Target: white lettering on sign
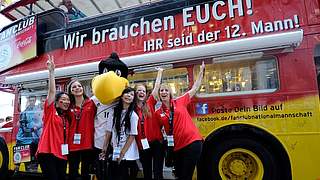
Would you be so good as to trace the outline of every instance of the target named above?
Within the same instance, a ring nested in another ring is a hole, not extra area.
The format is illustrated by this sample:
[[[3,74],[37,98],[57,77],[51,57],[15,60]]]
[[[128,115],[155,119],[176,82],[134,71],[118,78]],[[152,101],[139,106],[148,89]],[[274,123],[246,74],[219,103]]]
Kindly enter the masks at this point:
[[[251,22],[252,33],[253,35],[255,34],[267,32],[272,32],[285,30],[292,29],[300,27],[298,17],[299,16],[295,15],[294,14],[293,19],[278,20],[270,22],[264,22],[261,20],[256,23],[257,22]]]
[[[8,28],[7,28],[0,32],[0,42],[5,40],[11,37],[15,36],[24,32],[28,30],[32,27],[35,22],[35,16],[32,16],[28,18],[23,20],[18,21],[16,24]]]
[[[143,51],[146,52],[156,51],[178,47],[190,46],[196,44],[207,43],[239,38],[251,35],[294,29],[300,27],[299,22],[298,15],[294,15],[290,18],[266,22],[260,19],[253,21],[248,19],[254,19],[245,16],[254,16],[253,4],[253,0],[217,0],[212,2],[183,8],[180,13],[175,10],[176,15],[168,14],[172,11],[165,12],[169,15],[160,17],[148,16],[144,16],[138,19],[131,20],[128,24],[125,23],[110,27],[103,26],[101,27],[93,27],[88,34],[80,31],[64,35],[64,50],[76,48],[80,48],[84,46],[84,42],[90,40],[92,45],[97,45],[135,37],[143,40]],[[226,25],[216,26],[216,23],[222,24],[221,21],[226,21]],[[238,22],[233,25],[229,22]],[[199,25],[204,25],[205,29]]]

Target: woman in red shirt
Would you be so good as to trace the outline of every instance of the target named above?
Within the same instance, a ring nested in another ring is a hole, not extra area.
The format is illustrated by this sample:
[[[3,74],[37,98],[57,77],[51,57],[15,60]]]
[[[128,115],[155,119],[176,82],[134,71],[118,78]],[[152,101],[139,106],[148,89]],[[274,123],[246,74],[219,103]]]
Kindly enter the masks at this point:
[[[70,97],[72,118],[70,126],[70,136],[69,140],[70,152],[68,156],[69,166],[69,179],[71,180],[75,179],[79,176],[78,171],[80,162],[81,160],[81,175],[84,180],[89,180],[90,178],[89,172],[93,167],[95,157],[95,153],[93,149],[94,137],[94,120],[96,113],[96,107],[94,103],[91,99],[87,97],[84,91],[82,84],[76,79],[73,79],[68,85],[68,93]]]
[[[197,128],[193,122],[191,117],[187,109],[187,105],[189,104],[191,99],[199,88],[201,84],[203,77],[205,65],[203,61],[199,73],[198,78],[191,89],[183,95],[175,99],[173,99],[172,93],[170,87],[164,84],[161,84],[159,92],[159,96],[162,103],[161,107],[156,110],[156,116],[164,126],[166,131],[167,137],[167,145],[169,149],[173,147],[175,163],[176,173],[179,180],[192,180],[192,176],[196,165],[200,157],[201,152],[202,148],[202,138]]]
[[[158,99],[158,93],[160,85],[163,69],[159,68],[154,88],[151,94],[148,99],[146,95],[147,89],[144,84],[138,84],[135,86],[136,96],[137,94],[136,112],[139,116],[138,125],[138,135],[136,138],[139,150],[140,160],[142,164],[144,177],[145,180],[152,180],[152,166],[155,180],[163,179],[163,171],[164,151],[164,147],[162,143],[162,136],[160,123],[154,118],[155,106],[157,102],[156,99]]]
[[[55,67],[52,55],[48,57],[47,65],[49,72],[48,95],[44,105],[43,124],[43,131],[41,136],[39,142],[37,153],[38,160],[40,164],[42,171],[45,175],[47,179],[54,180],[61,180],[65,179],[66,173],[67,162],[68,146],[67,142],[68,136],[68,131],[70,116],[69,110],[70,100],[68,94],[61,92],[56,94],[56,89],[54,71]]]

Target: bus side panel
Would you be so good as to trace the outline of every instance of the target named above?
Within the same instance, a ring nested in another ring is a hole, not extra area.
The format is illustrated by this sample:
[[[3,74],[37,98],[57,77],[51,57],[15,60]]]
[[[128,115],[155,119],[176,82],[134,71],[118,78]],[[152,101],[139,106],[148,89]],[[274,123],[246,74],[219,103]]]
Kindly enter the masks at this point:
[[[320,157],[317,155],[320,150],[320,145],[316,142],[319,138],[319,100],[313,56],[313,46],[308,47],[308,37],[305,37],[305,41],[299,49],[295,49],[293,53],[277,54],[279,68],[280,86],[279,90],[273,93],[269,93],[253,95],[248,95],[230,96],[207,98],[198,98],[193,101],[190,108],[193,113],[194,120],[204,137],[210,135],[211,133],[224,126],[234,124],[249,124],[265,130],[271,134],[279,140],[287,152],[291,162],[292,172],[293,179],[318,179],[320,175],[316,169],[320,161]],[[208,108],[207,114],[200,114],[201,108]]]

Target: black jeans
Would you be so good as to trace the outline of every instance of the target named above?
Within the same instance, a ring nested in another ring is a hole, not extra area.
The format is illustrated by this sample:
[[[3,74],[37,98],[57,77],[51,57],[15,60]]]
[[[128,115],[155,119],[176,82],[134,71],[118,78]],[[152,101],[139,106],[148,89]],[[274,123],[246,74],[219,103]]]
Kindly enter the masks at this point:
[[[42,172],[45,176],[46,179],[51,180],[64,180],[66,176],[67,161],[62,159],[58,158],[52,154],[46,153],[40,153],[38,156],[38,161],[39,161]]]
[[[179,180],[192,180],[192,178],[194,171],[195,167],[197,164],[201,154],[202,148],[202,141],[194,141],[194,142],[183,148],[179,150],[174,153],[176,162],[175,165],[176,170],[176,174]]]
[[[109,173],[109,179],[114,180],[135,180],[137,175],[138,169],[138,168],[137,164],[135,160],[122,160],[120,163],[120,164],[116,161],[111,161],[110,163],[109,170],[108,175]]]
[[[69,180],[73,180],[77,179],[78,176],[79,178],[79,173],[78,173],[80,161],[81,163],[81,174],[82,180],[90,180],[90,172],[92,171],[95,158],[95,154],[94,150],[90,150],[92,149],[88,150],[84,150],[76,151],[69,152],[68,158],[69,166]]]
[[[163,173],[164,153],[164,144],[158,141],[151,141],[153,142],[149,142],[149,144],[150,148],[145,150],[140,150],[140,160],[142,164],[144,177],[145,180],[152,180],[152,171],[153,169],[154,178],[155,180],[159,180],[163,179]]]

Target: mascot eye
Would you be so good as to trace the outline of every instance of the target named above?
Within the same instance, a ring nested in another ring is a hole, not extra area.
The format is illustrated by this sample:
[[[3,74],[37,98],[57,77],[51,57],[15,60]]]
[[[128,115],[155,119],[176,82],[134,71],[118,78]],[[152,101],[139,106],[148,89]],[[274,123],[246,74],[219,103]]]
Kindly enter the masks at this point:
[[[108,71],[108,69],[106,68],[104,68],[103,73],[107,73]]]
[[[121,71],[117,69],[118,70],[115,70],[116,75],[121,76]]]

